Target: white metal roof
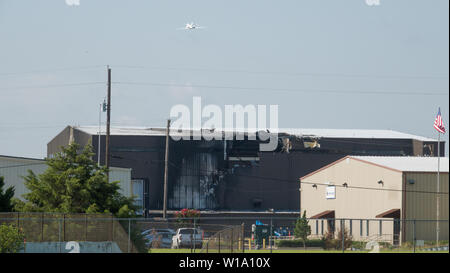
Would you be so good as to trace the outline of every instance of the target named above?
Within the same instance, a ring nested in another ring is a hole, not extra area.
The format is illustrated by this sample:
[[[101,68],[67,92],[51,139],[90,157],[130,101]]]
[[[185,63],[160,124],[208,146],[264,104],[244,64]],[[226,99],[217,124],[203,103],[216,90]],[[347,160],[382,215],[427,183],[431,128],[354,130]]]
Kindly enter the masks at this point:
[[[384,156],[348,156],[351,158],[359,159],[365,161],[390,168],[405,172],[437,172],[438,163],[438,157],[422,157]],[[441,157],[439,160],[440,161],[439,168],[440,172],[449,172],[449,157]]]
[[[154,129],[146,127],[110,127],[110,134],[113,135],[136,135],[138,136],[143,135],[141,136],[150,135],[165,135],[165,130],[164,132],[163,128]],[[74,126],[75,129],[82,131],[91,135],[97,135],[99,131],[99,127],[97,126]],[[101,134],[104,135],[106,134],[106,127],[102,125],[101,130]]]
[[[284,133],[299,136],[307,136],[329,138],[354,138],[377,139],[413,139],[421,141],[437,141],[437,140],[420,136],[400,132],[391,130],[375,130],[369,129],[365,130],[359,129],[299,129],[285,128],[283,129],[278,129],[278,133]],[[164,136],[166,129],[161,127],[110,127],[110,135],[124,135],[147,136]],[[98,126],[75,126],[74,128],[89,134],[94,135],[98,134],[99,128]],[[104,125],[101,128],[101,134],[105,134],[106,130]],[[171,135],[177,134],[175,130],[171,130]],[[257,130],[245,130],[248,132],[254,132]],[[217,129],[215,132],[220,133]],[[231,130],[223,130],[227,132]]]
[[[361,129],[284,129],[279,131],[286,131],[286,132],[294,135],[307,136],[311,135],[329,138],[353,138],[384,139],[414,139],[422,141],[438,141],[433,139],[401,132],[390,130]]]

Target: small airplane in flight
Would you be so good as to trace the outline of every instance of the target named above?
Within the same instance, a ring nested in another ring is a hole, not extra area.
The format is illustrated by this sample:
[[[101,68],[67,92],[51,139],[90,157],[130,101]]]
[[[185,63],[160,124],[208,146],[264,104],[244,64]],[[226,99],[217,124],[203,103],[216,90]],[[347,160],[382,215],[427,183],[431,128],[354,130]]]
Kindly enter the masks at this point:
[[[192,22],[193,23],[187,23],[184,28],[178,28],[178,30],[187,30],[202,29],[207,27],[200,26]]]

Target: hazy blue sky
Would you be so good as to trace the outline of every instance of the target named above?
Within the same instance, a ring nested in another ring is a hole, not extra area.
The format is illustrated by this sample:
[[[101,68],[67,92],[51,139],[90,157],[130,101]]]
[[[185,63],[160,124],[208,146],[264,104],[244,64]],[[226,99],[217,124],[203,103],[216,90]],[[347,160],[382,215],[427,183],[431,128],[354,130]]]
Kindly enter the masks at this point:
[[[438,138],[433,124],[439,105],[448,131],[449,127],[449,0],[381,0],[380,6],[368,6],[364,0],[296,0],[288,1],[240,0],[215,1],[211,0],[171,1],[80,0],[80,6],[68,6],[64,0],[0,0],[0,154],[13,156],[42,157],[46,156],[46,144],[67,125],[98,125],[98,106],[106,95],[106,64],[112,67],[112,125],[164,126],[171,107],[176,104],[192,105],[192,95],[202,96],[203,104],[216,104],[222,107],[226,104],[278,104],[280,128],[391,129],[427,137]],[[208,28],[194,31],[176,30],[191,21]],[[448,144],[448,133],[443,136]]]

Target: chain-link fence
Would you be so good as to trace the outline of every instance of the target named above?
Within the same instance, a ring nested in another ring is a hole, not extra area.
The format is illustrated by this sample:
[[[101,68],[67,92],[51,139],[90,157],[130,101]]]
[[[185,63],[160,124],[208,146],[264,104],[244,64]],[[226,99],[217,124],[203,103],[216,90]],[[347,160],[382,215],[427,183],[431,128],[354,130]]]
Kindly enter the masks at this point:
[[[245,227],[243,223],[241,226],[232,226],[224,229],[216,233],[207,239],[204,243],[203,247],[201,251],[203,253],[240,253],[238,252],[244,253],[245,249],[244,231]]]
[[[383,219],[347,219],[326,218],[322,219],[307,219],[310,230],[310,234],[304,245],[302,239],[295,236],[295,219],[291,225],[276,225],[272,227],[274,231],[269,240],[275,241],[273,248],[289,250],[294,248],[305,249],[311,251],[320,251],[324,250],[328,251],[351,252],[406,252],[435,251],[448,252],[448,220],[417,220]],[[261,247],[255,243],[255,248]],[[439,228],[439,235],[437,231]]]
[[[25,238],[23,252],[46,252],[45,246],[53,252],[66,252],[64,243],[69,242],[97,242],[97,245],[93,244],[90,248],[90,252],[138,252],[135,245],[133,233],[127,221],[115,218],[111,215],[103,214],[73,214],[51,213],[16,213],[0,213],[0,224],[12,225],[18,228],[25,234]]]
[[[9,224],[21,229],[26,237],[21,252],[83,252],[156,253],[190,252],[205,253],[304,252],[448,252],[448,220],[360,219],[307,219],[310,232],[305,243],[296,233],[296,222],[299,218],[277,217],[233,217],[167,218],[136,218],[118,219],[111,215],[99,214],[20,213],[19,213],[0,213],[0,224]]]

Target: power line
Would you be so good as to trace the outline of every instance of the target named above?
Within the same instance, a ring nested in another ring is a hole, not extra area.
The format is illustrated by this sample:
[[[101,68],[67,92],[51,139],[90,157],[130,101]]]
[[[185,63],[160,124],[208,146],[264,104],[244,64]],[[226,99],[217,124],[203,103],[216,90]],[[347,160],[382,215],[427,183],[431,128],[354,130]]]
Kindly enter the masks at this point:
[[[19,72],[0,73],[0,77],[18,76],[22,75],[37,74],[41,73],[60,72],[74,71],[79,70],[83,70],[95,68],[103,68],[106,66],[102,65],[94,65],[92,66],[85,66],[77,67],[61,68],[49,69],[35,70]]]
[[[193,71],[198,72],[229,73],[241,73],[248,74],[267,75],[290,76],[326,77],[356,78],[364,78],[387,79],[421,79],[435,80],[448,79],[448,76],[440,75],[386,75],[364,74],[336,73],[315,73],[307,72],[265,71],[253,71],[249,70],[229,69],[200,68],[188,67],[184,68],[174,67],[166,67],[156,66],[152,67],[148,66],[117,65],[113,67],[129,69],[152,70],[160,70],[181,71],[185,71],[189,72]]]
[[[354,189],[371,190],[382,191],[403,192],[416,193],[437,194],[441,194],[448,195],[448,192],[421,191],[409,190],[403,190],[391,189],[379,188],[363,187],[347,185],[348,186],[338,185],[332,185],[323,183],[307,182],[296,180],[277,178],[261,176],[249,175],[224,172],[224,175],[228,175],[242,177],[247,177],[260,179],[265,180],[275,181],[288,183],[303,184],[323,186],[331,186],[340,187],[348,189]],[[206,174],[201,174],[179,175],[184,176],[198,177],[207,175],[216,174],[216,170],[208,170],[192,168],[183,168],[178,166],[174,163],[169,161],[169,164],[178,169],[182,169],[194,171],[199,172],[205,172]],[[47,163],[31,163],[29,164],[16,165],[6,166],[1,166],[0,169],[7,168],[21,167],[25,166],[38,165],[43,165]],[[159,160],[153,160],[148,163],[154,164]],[[131,159],[126,159],[129,160],[138,162],[137,160]],[[256,190],[253,192],[260,192],[260,190]],[[293,190],[298,190],[298,188],[294,188]],[[267,190],[268,193],[272,190]],[[289,190],[291,189],[282,189],[285,190]],[[123,157],[118,159],[124,159]]]
[[[382,94],[389,95],[395,95],[418,96],[448,96],[448,92],[443,93],[437,92],[415,92],[407,91],[405,92],[393,90],[369,91],[345,90],[339,90],[311,89],[296,89],[278,88],[256,87],[229,86],[209,85],[191,84],[190,85],[171,83],[165,83],[143,82],[113,82],[114,84],[125,85],[136,85],[149,86],[170,87],[193,88],[221,89],[225,89],[245,91],[245,90],[252,91],[262,91],[285,92],[308,93],[325,93],[346,94],[369,95],[378,95]]]
[[[27,89],[38,89],[42,88],[69,87],[86,86],[93,85],[97,85],[102,84],[106,85],[106,83],[104,82],[84,82],[80,83],[76,83],[58,84],[38,85],[22,86],[17,86],[0,88],[0,90],[8,90]]]
[[[306,182],[298,180],[294,180],[278,178],[274,178],[261,176],[238,174],[225,172],[224,174],[234,176],[248,177],[260,179],[289,183],[319,185],[330,186],[330,184],[320,183]],[[406,192],[417,193],[440,194],[448,194],[448,192],[421,191],[407,190],[388,189],[382,188],[378,188],[364,187],[354,186],[346,185],[348,186],[338,185],[333,185],[331,186],[341,187],[349,189],[355,189],[372,190],[383,191]],[[173,163],[171,165],[179,169],[184,169],[201,172],[205,172],[208,174],[188,175],[180,175],[183,176],[202,176],[210,174],[215,174],[216,171],[206,170],[202,169],[188,168],[183,168],[178,166]]]

